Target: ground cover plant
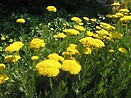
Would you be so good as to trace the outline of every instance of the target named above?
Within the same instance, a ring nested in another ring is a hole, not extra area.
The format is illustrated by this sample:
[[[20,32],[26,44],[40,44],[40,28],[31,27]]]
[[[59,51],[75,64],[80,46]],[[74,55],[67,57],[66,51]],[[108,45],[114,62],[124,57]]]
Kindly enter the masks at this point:
[[[111,3],[112,12],[106,15],[100,15],[96,18],[94,17],[82,16],[78,14],[72,14],[66,15],[69,13],[67,11],[58,9],[54,6],[48,6],[44,7],[42,15],[33,16],[26,11],[21,10],[21,12],[15,12],[10,14],[9,18],[1,16],[1,22],[5,24],[0,24],[1,28],[0,35],[0,76],[0,98],[69,98],[67,97],[74,98],[131,98],[131,32],[131,12],[129,9],[122,6],[122,3],[118,2]],[[2,14],[8,16],[7,12],[3,12],[5,11],[1,9],[0,10]]]

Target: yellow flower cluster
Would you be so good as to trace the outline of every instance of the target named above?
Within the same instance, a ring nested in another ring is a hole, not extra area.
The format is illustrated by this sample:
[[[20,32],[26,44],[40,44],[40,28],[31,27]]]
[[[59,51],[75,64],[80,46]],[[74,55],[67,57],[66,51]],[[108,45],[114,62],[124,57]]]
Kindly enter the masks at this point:
[[[45,44],[44,40],[42,40],[38,38],[33,38],[35,39],[32,39],[29,46],[30,46],[30,48],[34,49],[38,49],[44,47],[45,47]]]
[[[87,30],[87,35],[91,37],[99,39],[104,40],[114,41],[114,39],[119,39],[123,37],[123,35],[114,31],[115,29],[115,27],[111,25],[104,22],[100,22],[100,26],[96,26],[97,31],[96,29],[95,33],[88,31]]]
[[[127,53],[127,50],[125,48],[121,47],[117,50],[123,53]]]
[[[61,54],[66,58],[70,58],[75,55],[78,54],[79,54],[78,47],[77,45],[73,44],[69,44],[69,46],[66,50],[66,51]]]
[[[77,25],[73,27],[76,28],[74,29],[81,31],[85,31],[85,28],[83,26]]]
[[[82,20],[78,17],[72,17],[71,20],[77,23],[82,23]]]
[[[83,44],[84,48],[84,53],[87,54],[91,54],[92,50],[95,48],[100,48],[105,47],[105,46],[104,42],[99,39],[97,39],[90,37],[85,37],[79,40],[79,42]]]
[[[96,22],[98,20],[94,18],[91,18],[90,21],[92,22]]]
[[[131,16],[122,16],[124,17],[120,18],[120,20],[118,21],[123,22],[131,21]]]
[[[21,18],[20,18],[16,20],[17,23],[24,24],[25,23],[25,19]]]
[[[84,20],[89,21],[89,18],[87,17],[83,17]]]
[[[59,54],[53,53],[51,54],[50,54],[46,57],[49,58],[40,62],[36,65],[36,69],[39,75],[43,76],[52,77],[56,77],[59,73],[61,68],[63,71],[67,71],[72,75],[78,74],[80,72],[81,68],[80,64],[75,60],[64,60],[64,59],[63,57],[58,55]],[[75,48],[78,46],[73,44],[69,47],[74,48]]]
[[[63,57],[58,55],[59,54],[53,53],[51,54],[50,54],[46,57],[49,59],[56,60],[57,61],[61,61],[61,62],[65,59]]]
[[[109,35],[110,38],[113,39],[120,39],[124,36],[122,34],[115,32],[110,32]]]
[[[80,42],[86,47],[93,47],[100,48],[105,47],[104,41],[103,43],[101,40],[90,37],[86,37],[79,40],[79,42]]]
[[[36,65],[36,69],[39,74],[40,75],[50,77],[56,77],[59,73],[59,69],[61,68],[61,64],[57,61],[55,60],[47,59],[43,61],[42,61]]]
[[[17,52],[22,48],[24,44],[22,42],[18,41],[15,42],[11,44],[7,47],[5,49],[6,52]]]
[[[109,49],[108,52],[113,53],[111,52],[116,52],[112,49]]]
[[[115,27],[111,25],[104,22],[100,22],[101,29],[102,28],[108,30],[108,31],[115,30]]]
[[[31,58],[32,60],[36,60],[40,58],[37,56],[32,56]]]
[[[118,6],[122,5],[118,2],[115,2],[110,5],[112,6]]]
[[[63,33],[57,33],[59,34],[52,36],[57,39],[62,39],[66,37],[67,36]]]
[[[118,20],[121,22],[126,22],[131,21],[131,15],[128,14],[130,14],[129,11],[130,13],[129,9],[125,8],[121,9],[120,6],[121,4],[118,2],[113,2],[115,3],[111,4],[113,8],[114,12],[113,14],[109,14],[105,16],[108,18],[110,18]]]
[[[64,60],[62,63],[62,70],[67,71],[72,75],[75,75],[79,73],[81,69],[81,66],[77,61],[73,60]]]
[[[1,72],[4,68],[5,69],[6,66],[4,64],[0,64],[0,70]]]
[[[8,76],[4,74],[0,74],[0,84],[2,84],[6,82],[9,78]],[[0,64],[0,72],[5,69],[6,66],[4,64]]]
[[[53,6],[48,6],[46,9],[50,12],[57,12],[57,9]]]
[[[12,62],[17,62],[21,57],[18,55],[7,55],[6,57],[5,55],[4,61],[5,63]]]
[[[80,32],[74,29],[66,29],[62,31],[64,32],[68,35],[78,35],[79,33]]]
[[[124,14],[128,14],[129,12],[129,10],[127,9],[120,9],[119,12]]]

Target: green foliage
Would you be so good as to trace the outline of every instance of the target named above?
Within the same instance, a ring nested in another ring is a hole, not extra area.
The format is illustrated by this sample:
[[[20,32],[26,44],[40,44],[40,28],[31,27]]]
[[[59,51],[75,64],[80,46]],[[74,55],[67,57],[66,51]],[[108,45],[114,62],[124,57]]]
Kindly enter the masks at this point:
[[[131,43],[130,39],[131,23],[129,22],[128,26],[124,27],[119,21],[116,25],[113,25],[117,28],[114,30],[124,35],[123,39],[117,39],[113,41],[104,41],[105,47],[100,49],[96,49],[90,54],[83,54],[83,46],[79,43],[79,39],[80,39],[86,36],[86,32],[82,31],[79,35],[75,36],[69,36],[64,39],[53,39],[53,35],[57,34],[65,29],[69,28],[73,28],[77,24],[69,19],[74,15],[66,15],[67,13],[59,11],[56,13],[50,13],[46,11],[42,11],[44,12],[39,15],[32,15],[27,12],[21,13],[14,12],[6,17],[1,16],[1,20],[2,24],[0,24],[1,31],[0,35],[5,37],[7,39],[1,40],[0,47],[1,45],[0,54],[0,63],[4,63],[4,56],[11,54],[4,51],[5,47],[12,43],[10,40],[11,38],[14,42],[20,40],[24,43],[24,47],[16,54],[20,54],[21,58],[18,62],[14,63],[5,63],[6,69],[2,72],[9,76],[9,80],[4,83],[5,84],[0,85],[0,98],[44,98],[69,98],[67,97],[74,98],[130,98],[131,90],[130,92],[131,86],[130,84],[131,80]],[[79,74],[75,75],[71,75],[67,72],[60,70],[60,74],[56,77],[51,78],[51,77],[42,76],[38,75],[38,74],[35,68],[36,64],[45,59],[46,59],[49,54],[54,53],[58,53],[60,56],[65,51],[69,44],[77,44],[79,48],[80,55],[74,57],[81,65],[82,69]],[[29,48],[29,44],[32,38],[36,37],[40,38],[45,40],[46,46],[38,51],[35,51]],[[86,31],[90,31],[95,32],[96,28],[94,27],[101,24],[99,23],[106,17],[102,16],[94,23],[92,22],[83,22],[85,27]],[[20,17],[26,20],[26,24],[20,24],[16,23],[16,19],[20,18]],[[127,53],[121,53],[117,48],[124,47],[127,51]],[[38,55],[39,59],[33,62],[30,57],[34,55]],[[114,49],[116,52],[108,52],[109,49]],[[3,8],[3,15],[9,12],[4,12]],[[78,0],[76,0],[77,4]],[[69,1],[64,0],[67,2]]]

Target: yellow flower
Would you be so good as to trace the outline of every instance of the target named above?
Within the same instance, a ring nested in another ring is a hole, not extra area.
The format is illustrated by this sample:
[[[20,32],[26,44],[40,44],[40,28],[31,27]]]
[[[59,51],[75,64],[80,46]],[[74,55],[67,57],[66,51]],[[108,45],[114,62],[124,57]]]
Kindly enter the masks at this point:
[[[124,36],[122,34],[115,32],[111,32],[110,34],[109,32],[109,37],[112,39],[120,39]]]
[[[58,61],[50,59],[46,59],[46,60],[40,62],[36,65],[36,69],[46,68],[50,67],[51,68],[61,68],[61,65]]]
[[[5,69],[6,66],[4,64],[0,64],[0,70],[1,72],[4,68]]]
[[[80,32],[74,29],[67,29],[62,31],[64,32],[68,35],[78,35],[79,33]]]
[[[22,48],[24,44],[22,42],[18,41],[15,42],[11,44],[7,47],[5,49],[6,52],[17,52]]]
[[[0,74],[0,84],[2,84],[6,82],[9,78],[8,76],[4,74]]]
[[[92,53],[92,49],[87,47],[84,49],[84,53],[87,54],[91,54]]]
[[[45,69],[42,68],[38,70],[38,74],[42,76],[52,77],[56,77],[59,73],[60,72],[58,68],[52,68],[48,67],[50,68],[43,68]]]
[[[101,40],[90,37],[86,37],[79,40],[79,42],[83,44],[85,47],[93,47],[100,48],[105,47],[104,41],[103,43]]]
[[[123,53],[126,53],[128,51],[124,48],[121,47],[117,50]]]
[[[118,6],[122,5],[118,2],[114,2],[114,3],[110,5],[112,6]]]
[[[64,60],[62,64],[62,70],[67,71],[72,75],[75,75],[79,73],[81,69],[81,66],[77,61],[73,60]]]
[[[96,26],[96,29],[100,30],[102,28],[100,26]]]
[[[50,12],[57,12],[57,9],[53,6],[48,6],[46,9]]]
[[[107,18],[112,18],[114,16],[111,14],[106,15]]]
[[[112,49],[109,49],[108,52],[116,52]]]
[[[33,38],[35,39],[32,39],[29,46],[31,47],[29,48],[35,49],[39,49],[40,48],[45,47],[45,45],[44,40],[42,40],[38,38]]]
[[[53,53],[51,55],[50,53],[47,57],[49,58],[47,59],[50,59],[58,61],[63,61],[65,59],[63,57],[58,55],[59,54]]]
[[[91,37],[92,36],[94,36],[94,33],[93,32],[87,31],[87,35]]]
[[[73,49],[78,49],[78,46],[75,44],[69,44],[69,47]]]
[[[31,58],[32,60],[36,60],[40,58],[37,56],[32,56]]]
[[[104,29],[108,30],[108,31],[116,29],[115,28],[115,27],[110,25],[110,24],[104,22],[100,22],[100,26]]]
[[[61,65],[58,61],[54,60],[48,59],[46,60],[45,60],[41,62],[40,62],[36,65],[36,69],[39,75],[50,77],[55,77],[59,74],[59,70],[61,67]]]
[[[83,26],[77,25],[75,26],[74,27],[74,28],[80,31],[85,31],[85,28]]]
[[[50,28],[50,30],[54,31],[54,28]]]
[[[13,39],[10,39],[9,42],[12,43],[13,41]]]
[[[70,44],[68,48],[67,48],[65,52],[62,53],[63,56],[73,56],[80,53],[79,52],[78,49],[77,51],[78,46],[74,44]]]
[[[1,40],[5,41],[3,40],[7,39],[3,36],[1,38]]]
[[[21,18],[20,18],[15,21],[18,23],[24,24],[25,23],[25,19]]]
[[[103,29],[99,30],[96,31],[96,32],[99,36],[108,35],[109,33],[107,30]]]
[[[95,22],[97,21],[97,19],[91,18],[90,21]]]
[[[119,17],[117,18],[123,17],[123,14],[121,13],[116,13],[115,15]]]
[[[84,25],[84,23],[78,23],[78,25]]]
[[[5,63],[12,62],[17,62],[21,57],[18,55],[7,55],[6,57],[5,55],[4,61]]]
[[[65,38],[67,36],[63,33],[57,33],[59,34],[52,36],[55,38]]]
[[[122,13],[129,13],[129,10],[127,9],[120,9],[119,12]]]
[[[81,23],[83,21],[78,17],[72,17],[71,20],[77,23]]]
[[[118,21],[123,22],[130,21],[131,20],[131,16],[125,16],[119,19],[121,20]]]
[[[89,21],[89,18],[87,17],[83,17],[84,20]]]

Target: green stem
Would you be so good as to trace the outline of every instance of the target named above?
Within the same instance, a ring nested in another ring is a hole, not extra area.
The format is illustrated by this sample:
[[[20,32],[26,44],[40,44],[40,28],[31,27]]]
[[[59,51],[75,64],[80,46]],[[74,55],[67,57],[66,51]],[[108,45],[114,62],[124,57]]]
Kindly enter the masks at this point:
[[[50,87],[52,90],[53,86],[52,81],[50,77],[49,78]]]

